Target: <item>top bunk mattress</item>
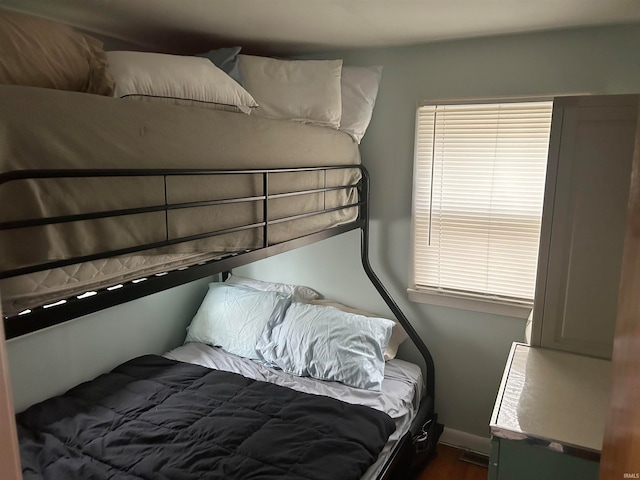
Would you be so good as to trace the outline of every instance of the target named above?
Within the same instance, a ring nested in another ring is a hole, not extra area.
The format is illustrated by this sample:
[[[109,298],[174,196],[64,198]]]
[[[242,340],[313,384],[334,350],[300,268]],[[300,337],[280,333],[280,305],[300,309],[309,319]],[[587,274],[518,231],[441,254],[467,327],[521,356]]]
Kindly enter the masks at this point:
[[[0,85],[0,172],[25,169],[125,169],[129,168],[188,169],[230,169],[303,167],[358,164],[360,160],[358,146],[348,134],[326,127],[210,109],[113,98],[81,93],[31,87]]]
[[[100,170],[105,169],[198,169],[235,170],[360,165],[359,147],[348,134],[325,127],[209,109],[104,97],[90,94],[29,87],[0,85],[0,173],[25,170],[60,169]],[[262,220],[262,205],[260,200],[251,203],[208,206],[163,211],[0,231],[1,271],[137,246],[202,235],[207,232],[258,223]],[[31,179],[12,181],[0,186],[0,222],[5,222],[163,205],[262,195],[263,183],[259,174],[201,176],[193,175],[172,176]],[[223,254],[257,248],[264,243],[260,228],[143,251],[134,263],[123,257],[107,263],[109,278],[104,276],[104,262],[61,267],[2,280],[4,315],[14,315],[25,309],[113,283],[165,271],[165,263],[178,260],[181,267]],[[358,183],[360,171],[352,169],[280,173],[269,175],[269,194]],[[270,220],[353,204],[357,193],[350,189],[273,200],[268,215]],[[269,234],[270,243],[279,243],[355,220],[358,209],[350,208],[274,225]],[[141,271],[119,266],[141,264]]]

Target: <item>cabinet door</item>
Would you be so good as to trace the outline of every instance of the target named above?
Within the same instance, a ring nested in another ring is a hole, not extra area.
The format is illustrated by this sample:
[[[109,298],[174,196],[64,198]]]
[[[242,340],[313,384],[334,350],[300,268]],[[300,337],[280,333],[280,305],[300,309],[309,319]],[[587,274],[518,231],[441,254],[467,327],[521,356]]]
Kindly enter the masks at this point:
[[[636,124],[638,97],[634,95],[562,98],[555,100],[546,188],[534,316],[533,344],[607,358],[611,357],[620,276],[622,253]]]
[[[534,445],[525,440],[512,440],[500,439],[500,446],[496,480],[598,480],[598,473],[599,463],[549,449],[547,446]]]
[[[488,480],[499,480],[498,471],[500,452],[500,440],[495,437],[491,437],[491,446],[489,462],[488,469]]]

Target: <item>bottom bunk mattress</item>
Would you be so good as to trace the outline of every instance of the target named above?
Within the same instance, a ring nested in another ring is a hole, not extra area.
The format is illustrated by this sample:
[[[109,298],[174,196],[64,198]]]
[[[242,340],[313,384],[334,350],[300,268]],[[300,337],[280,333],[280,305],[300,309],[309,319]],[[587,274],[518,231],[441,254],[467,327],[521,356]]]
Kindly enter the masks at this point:
[[[271,383],[259,381],[234,373],[149,355],[126,362],[109,373],[76,387],[65,394],[36,405],[17,416],[24,479],[31,479],[218,479],[358,479],[375,460],[395,427],[393,420],[384,413],[368,407],[347,403],[321,395],[312,395]]]
[[[190,343],[167,353],[164,357],[149,355],[126,362],[109,373],[75,387],[65,394],[34,405],[16,416],[24,478],[28,479],[252,479],[372,479],[378,476],[396,443],[408,429],[419,402],[422,382],[420,368],[397,359],[387,362],[381,392],[360,390],[337,383],[293,376],[204,344]]]

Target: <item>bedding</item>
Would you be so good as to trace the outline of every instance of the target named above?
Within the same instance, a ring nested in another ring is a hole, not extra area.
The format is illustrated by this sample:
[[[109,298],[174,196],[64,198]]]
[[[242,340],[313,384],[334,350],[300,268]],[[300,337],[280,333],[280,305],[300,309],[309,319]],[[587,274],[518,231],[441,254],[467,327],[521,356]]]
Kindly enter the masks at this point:
[[[315,124],[338,129],[341,116],[341,87],[340,82],[342,67],[342,60],[286,60],[240,54],[238,56],[243,85],[256,100],[260,106],[253,113],[258,116]]]
[[[283,313],[271,315],[267,320],[264,330],[255,347],[261,359],[271,365],[298,376],[309,376],[322,380],[338,381],[357,388],[379,391],[384,374],[384,359],[383,352],[390,339],[393,322],[380,318],[370,318],[355,314],[344,312],[334,307],[318,305],[291,303]]]
[[[341,88],[342,110],[340,126],[340,130],[350,134],[359,145],[371,120],[381,78],[382,66],[361,67],[357,66],[343,66],[341,77]]]
[[[166,353],[167,358],[237,373],[249,378],[269,382],[303,392],[327,396],[349,403],[366,406],[387,413],[394,421],[396,428],[375,463],[371,465],[363,476],[363,480],[374,480],[382,470],[386,461],[399,440],[407,433],[418,410],[423,394],[423,379],[421,370],[417,365],[398,359],[386,362],[383,381],[380,392],[353,388],[338,382],[318,380],[310,377],[299,377],[282,371],[269,368],[261,363],[231,354],[221,349],[198,343],[188,343]]]
[[[125,51],[109,51],[107,55],[109,66],[109,72],[115,83],[114,96],[130,100],[165,102],[181,105],[189,105],[248,114],[258,105],[251,95],[227,74],[207,59],[193,56],[174,55],[146,52]]]
[[[226,169],[311,167],[327,165],[358,165],[360,160],[357,146],[348,135],[332,129],[215,110],[142,102],[129,102],[97,95],[0,84],[0,172],[48,168],[63,169],[123,169],[127,168]],[[172,210],[167,214],[156,212],[0,232],[0,270],[161,241],[171,240],[251,223],[262,219],[261,201],[244,204],[211,205]],[[0,211],[0,222],[137,207],[220,199],[262,194],[262,177],[254,174],[227,174],[214,177],[187,175],[166,178],[166,198],[164,177],[33,180],[12,182],[0,186],[0,203],[13,206]],[[36,304],[28,300],[31,294],[48,303],[66,297],[70,290],[81,293],[103,283],[99,270],[90,263],[57,271],[1,280],[4,315],[13,315]],[[263,245],[262,230],[258,228],[140,253],[145,276],[167,270],[161,262],[154,263],[153,256],[179,255],[183,265]],[[269,174],[269,194],[357,183],[361,173],[355,168],[335,170]],[[270,220],[353,203],[358,199],[355,188],[290,198],[272,199],[269,211]],[[355,220],[358,208],[350,208],[276,224],[270,230],[270,245]],[[76,277],[74,272],[89,272],[89,277]],[[127,271],[124,277],[135,278],[136,271]],[[111,266],[122,262],[117,258]]]
[[[247,286],[254,289],[264,291],[279,292],[286,295],[290,295],[294,301],[302,303],[310,303],[320,298],[320,294],[316,291],[308,287],[299,285],[293,285],[275,282],[268,282],[234,275],[230,275],[225,281],[226,284]]]
[[[406,332],[400,323],[392,319],[388,319],[394,323],[392,330],[391,337],[387,345],[384,350],[384,357],[385,361],[395,358],[399,347],[403,342],[409,338]],[[317,305],[331,306],[348,313],[352,313],[368,317],[380,317],[380,315],[373,313],[350,307],[335,301],[324,299],[316,299],[311,299],[310,303]]]
[[[241,50],[240,46],[233,47],[221,48],[198,54],[198,57],[208,58],[211,62],[226,73],[239,84],[243,84],[242,78],[239,69],[239,64],[238,55]]]
[[[308,376],[321,380],[337,381],[356,388],[379,391],[384,374],[385,362],[384,351],[389,342],[394,322],[383,318],[369,317],[347,312],[332,306],[295,302],[292,296],[269,290],[259,290],[249,287],[226,282],[212,282],[205,297],[188,327],[185,343],[198,342],[222,348],[227,352],[246,358],[261,361],[270,366],[298,376]]]
[[[275,292],[261,291],[241,286],[216,282],[212,282],[205,297],[190,324],[187,330],[186,342],[199,342],[224,348],[228,352],[251,359],[261,359],[255,347],[274,312],[279,312],[291,302],[291,297]]]
[[[396,425],[387,414],[365,406],[351,404],[321,395],[314,395],[232,373],[151,355],[147,355],[125,363],[92,381],[82,384],[63,395],[35,405],[16,416],[24,480],[51,478],[80,479],[92,478],[251,479],[358,479],[376,459]]]
[[[108,75],[107,61],[102,42],[88,35],[82,34],[65,25],[42,18],[6,10],[0,10],[0,84],[22,85],[91,93],[103,95],[111,95],[113,91],[113,79]]]

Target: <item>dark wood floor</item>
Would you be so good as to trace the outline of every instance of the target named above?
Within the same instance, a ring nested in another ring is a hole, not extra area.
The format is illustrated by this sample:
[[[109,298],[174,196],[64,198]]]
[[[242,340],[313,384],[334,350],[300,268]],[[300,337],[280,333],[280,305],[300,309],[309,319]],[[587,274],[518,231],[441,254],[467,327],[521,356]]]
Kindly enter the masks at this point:
[[[487,468],[466,462],[459,459],[461,451],[455,448],[440,444],[437,447],[437,452],[435,456],[425,468],[414,480],[487,480],[488,472]]]

